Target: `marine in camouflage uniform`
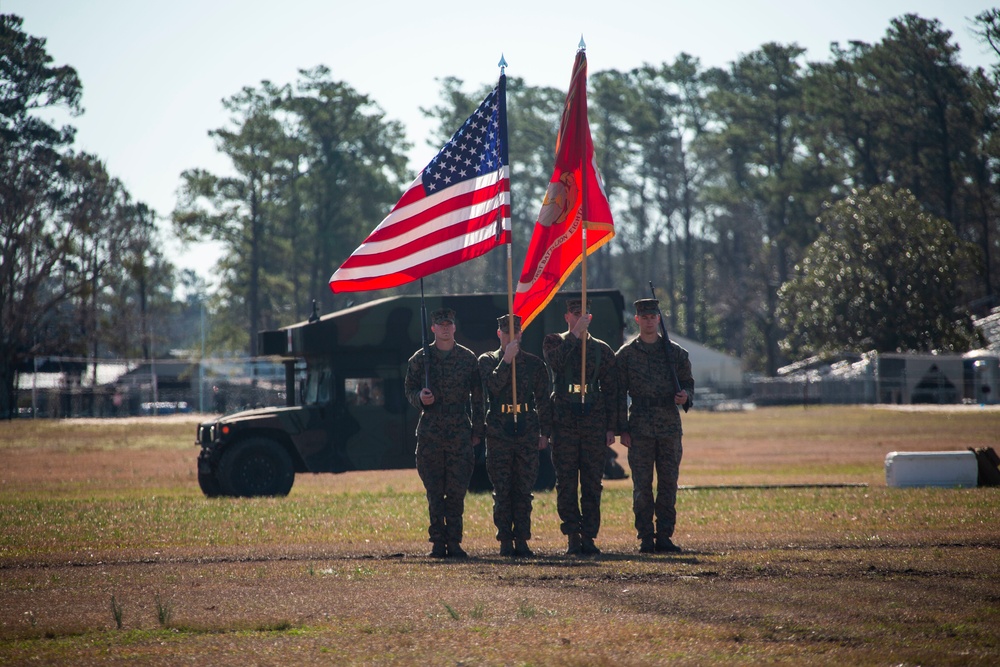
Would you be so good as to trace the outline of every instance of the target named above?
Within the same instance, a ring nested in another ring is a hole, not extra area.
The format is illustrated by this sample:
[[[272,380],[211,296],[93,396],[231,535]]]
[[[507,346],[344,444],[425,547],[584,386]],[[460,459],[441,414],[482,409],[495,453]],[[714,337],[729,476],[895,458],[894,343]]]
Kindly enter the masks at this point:
[[[441,309],[432,313],[433,345],[429,346],[429,387],[425,387],[425,352],[422,347],[409,359],[404,387],[408,401],[422,411],[417,426],[416,468],[426,490],[430,521],[429,540],[433,545],[430,555],[436,557],[468,557],[462,547],[464,502],[474,467],[474,448],[482,438],[484,429],[483,394],[476,356],[471,350],[455,342],[455,312],[451,309]]]
[[[552,455],[556,474],[557,508],[561,523],[561,532],[568,537],[567,554],[597,554],[601,552],[594,542],[600,528],[602,480],[608,446],[613,443],[617,426],[617,378],[614,351],[604,342],[590,335],[587,330],[592,316],[589,311],[583,315],[581,299],[567,300],[566,320],[569,328],[565,333],[547,335],[543,341],[543,353],[553,375],[553,412]],[[581,376],[582,346],[584,337],[586,341],[586,389],[581,391]]]
[[[682,426],[679,407],[690,408],[694,385],[688,352],[674,342],[669,343],[669,360],[664,339],[659,331],[660,321],[658,301],[654,299],[644,299],[634,302],[640,333],[638,337],[622,346],[616,354],[619,379],[619,406],[622,444],[628,448],[628,458],[633,480],[633,509],[641,553],[681,551],[672,541],[676,520],[675,506],[679,468],[682,456]],[[655,501],[652,486],[654,470],[657,478]],[[625,415],[628,396],[632,399],[626,420]],[[674,368],[681,390],[677,391],[674,379]],[[655,514],[656,530],[653,524]]]
[[[479,356],[479,371],[484,383],[488,409],[486,416],[486,467],[493,489],[493,519],[496,526],[501,556],[529,557],[533,555],[527,543],[531,536],[532,490],[538,473],[539,451],[547,447],[552,424],[548,371],[542,359],[520,349],[521,317],[513,316],[514,338],[510,336],[510,315],[499,318],[497,335],[502,346],[497,350]],[[516,404],[513,395],[513,379],[516,379]]]

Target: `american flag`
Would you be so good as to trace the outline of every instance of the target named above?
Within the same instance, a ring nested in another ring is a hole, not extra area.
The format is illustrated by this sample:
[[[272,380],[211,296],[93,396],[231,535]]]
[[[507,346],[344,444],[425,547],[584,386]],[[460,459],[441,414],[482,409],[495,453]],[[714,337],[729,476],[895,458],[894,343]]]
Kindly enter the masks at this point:
[[[510,242],[510,194],[505,93],[505,76],[501,75],[499,83],[412,183],[388,215],[330,278],[332,292],[349,292],[390,288],[415,280],[477,257],[502,244]]]

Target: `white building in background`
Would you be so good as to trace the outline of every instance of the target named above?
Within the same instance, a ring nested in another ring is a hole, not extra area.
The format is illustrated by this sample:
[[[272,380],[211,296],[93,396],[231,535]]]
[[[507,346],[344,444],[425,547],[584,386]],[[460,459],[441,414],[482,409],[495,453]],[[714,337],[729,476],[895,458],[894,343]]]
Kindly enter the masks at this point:
[[[875,373],[877,403],[904,404],[924,403],[935,404],[951,404],[963,402],[965,390],[965,373],[962,356],[909,353],[880,353],[875,358],[876,362]]]
[[[778,370],[778,377],[751,379],[752,400],[761,405],[808,403],[843,404],[1000,404],[1000,308],[995,308],[988,316],[976,319],[974,323],[986,341],[985,348],[961,354],[914,353],[879,353],[871,351],[864,354],[846,353],[833,357],[815,357],[797,362]]]
[[[668,332],[670,339],[688,351],[696,388],[713,388],[743,386],[744,378],[743,360],[712,349],[694,341],[674,333]]]
[[[668,331],[669,338],[688,352],[695,384],[694,404],[696,409],[717,410],[742,409],[746,390],[743,363],[741,359],[712,349],[685,337]],[[635,339],[637,335],[626,339],[626,344]]]

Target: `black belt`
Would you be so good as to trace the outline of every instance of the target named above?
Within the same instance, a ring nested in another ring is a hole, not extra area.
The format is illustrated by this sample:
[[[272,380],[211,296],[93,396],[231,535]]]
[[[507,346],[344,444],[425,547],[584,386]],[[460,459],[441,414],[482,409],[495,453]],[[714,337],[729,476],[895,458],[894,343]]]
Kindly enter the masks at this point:
[[[430,412],[438,414],[452,415],[465,414],[467,413],[467,406],[464,404],[433,404],[429,406],[425,406],[425,412]]]
[[[654,397],[648,396],[635,396],[631,397],[631,405],[637,407],[668,407],[674,404],[673,397],[666,397],[658,396]]]

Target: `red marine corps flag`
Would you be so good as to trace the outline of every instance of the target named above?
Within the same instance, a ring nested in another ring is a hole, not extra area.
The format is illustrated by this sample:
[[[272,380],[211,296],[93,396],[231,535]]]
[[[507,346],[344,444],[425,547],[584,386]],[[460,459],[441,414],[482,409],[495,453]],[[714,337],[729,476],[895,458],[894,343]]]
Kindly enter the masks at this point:
[[[329,283],[333,293],[383,289],[401,285],[475,258],[504,243],[510,244],[510,195],[505,94],[505,77],[502,73],[498,84],[413,182],[389,214],[332,276]]]
[[[528,248],[524,265],[514,298],[514,312],[522,318],[522,327],[526,327],[546,306],[577,265],[589,255],[614,237],[613,220],[604,187],[596,165],[587,112],[587,64],[585,48],[581,39],[581,47],[577,52],[556,145],[555,165]]]

